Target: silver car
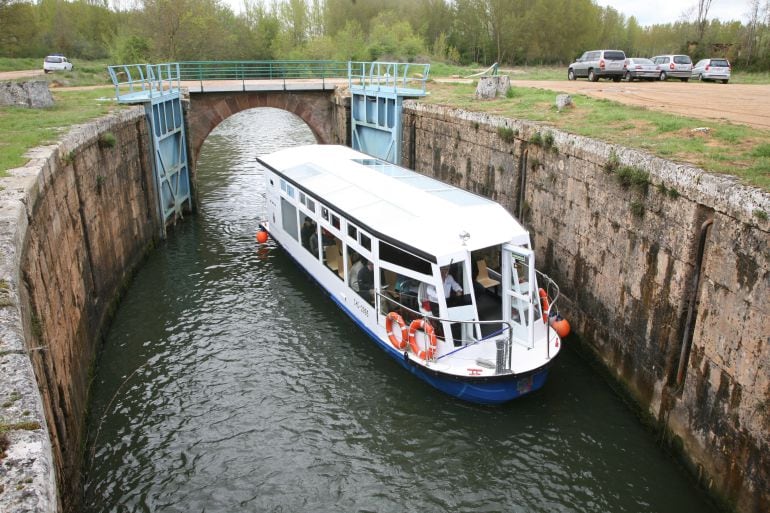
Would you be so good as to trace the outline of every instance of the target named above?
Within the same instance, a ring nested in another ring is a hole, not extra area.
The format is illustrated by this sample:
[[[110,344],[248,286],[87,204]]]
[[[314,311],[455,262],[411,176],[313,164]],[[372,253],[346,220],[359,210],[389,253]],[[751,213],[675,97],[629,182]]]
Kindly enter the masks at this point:
[[[632,81],[637,79],[652,80],[658,80],[661,74],[661,70],[659,66],[655,64],[652,60],[644,58],[628,58],[626,61],[626,70],[623,76],[623,81]]]
[[[625,62],[626,58],[625,53],[621,50],[597,50],[586,52],[568,67],[568,80],[574,80],[580,77],[586,77],[590,81],[594,82],[601,78],[612,78],[614,82],[619,82],[623,76],[625,71]]]
[[[660,55],[652,57],[652,61],[656,64],[660,66],[661,70],[660,79],[664,81],[668,78],[679,78],[682,82],[687,82],[691,76],[692,66],[692,61],[690,57],[686,55],[673,55]]]
[[[698,61],[692,70],[692,78],[703,81],[710,80],[721,80],[723,84],[727,84],[731,77],[731,67],[729,61],[723,58],[711,58]]]

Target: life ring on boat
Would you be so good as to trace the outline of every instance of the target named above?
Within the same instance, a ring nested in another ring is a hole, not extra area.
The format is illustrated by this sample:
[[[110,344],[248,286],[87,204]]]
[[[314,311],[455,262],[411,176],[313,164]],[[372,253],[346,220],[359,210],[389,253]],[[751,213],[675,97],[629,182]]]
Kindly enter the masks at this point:
[[[433,358],[436,354],[437,342],[435,331],[431,324],[424,319],[416,319],[410,323],[408,334],[408,338],[411,351],[421,359]],[[418,330],[422,330],[428,339],[428,346],[427,351],[421,350],[416,340],[416,333]]]
[[[548,297],[546,292],[543,288],[539,288],[539,295],[541,304],[542,316],[543,322],[548,322],[548,316],[549,304]]]
[[[392,311],[388,313],[386,320],[386,328],[387,334],[392,345],[397,349],[401,350],[406,348],[408,337],[407,328],[403,319],[397,312]],[[395,322],[401,330],[401,339],[397,338],[393,329],[393,323]]]

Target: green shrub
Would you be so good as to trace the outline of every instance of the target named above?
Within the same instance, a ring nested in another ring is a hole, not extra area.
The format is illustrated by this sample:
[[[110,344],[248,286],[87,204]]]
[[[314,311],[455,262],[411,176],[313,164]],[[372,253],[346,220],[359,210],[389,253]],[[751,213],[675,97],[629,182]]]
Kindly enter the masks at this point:
[[[636,200],[631,202],[630,206],[630,210],[634,216],[639,217],[641,217],[640,218],[644,216],[644,206],[642,202]]]
[[[536,131],[531,137],[529,142],[532,144],[536,146],[542,146],[544,145],[544,141],[542,136],[540,132]]]
[[[636,167],[623,165],[615,170],[615,174],[622,187],[627,188],[632,186],[642,191],[646,191],[647,187],[649,184],[649,173]]]
[[[614,150],[612,150],[604,166],[604,170],[608,173],[612,173],[616,171],[620,166],[620,162],[619,158]]]
[[[501,139],[506,142],[509,143],[513,142],[518,134],[518,130],[515,130],[508,127],[503,126],[498,128],[498,134]]]
[[[113,148],[116,144],[117,141],[115,135],[111,132],[105,132],[100,135],[98,141],[100,147],[105,148]]]

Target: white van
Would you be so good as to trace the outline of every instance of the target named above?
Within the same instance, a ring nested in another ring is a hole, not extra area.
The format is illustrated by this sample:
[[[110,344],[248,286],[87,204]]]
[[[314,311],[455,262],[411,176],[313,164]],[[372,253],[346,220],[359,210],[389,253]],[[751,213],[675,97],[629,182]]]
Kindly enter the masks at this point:
[[[46,74],[53,71],[70,71],[73,69],[73,65],[67,58],[60,54],[53,54],[45,57],[43,65],[43,69]]]

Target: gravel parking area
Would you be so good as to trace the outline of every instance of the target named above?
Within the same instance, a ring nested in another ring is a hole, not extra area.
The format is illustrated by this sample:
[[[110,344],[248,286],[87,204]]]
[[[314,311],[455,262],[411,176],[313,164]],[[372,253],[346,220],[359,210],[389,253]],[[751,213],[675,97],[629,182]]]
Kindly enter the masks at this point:
[[[677,114],[700,119],[722,119],[733,123],[746,125],[762,129],[770,129],[770,85],[755,85],[690,82],[685,83],[677,80],[646,82],[617,83],[604,80],[590,82],[583,80],[565,81],[543,81],[511,80],[514,87],[532,87],[611,100],[626,104],[644,107],[664,112]]]

